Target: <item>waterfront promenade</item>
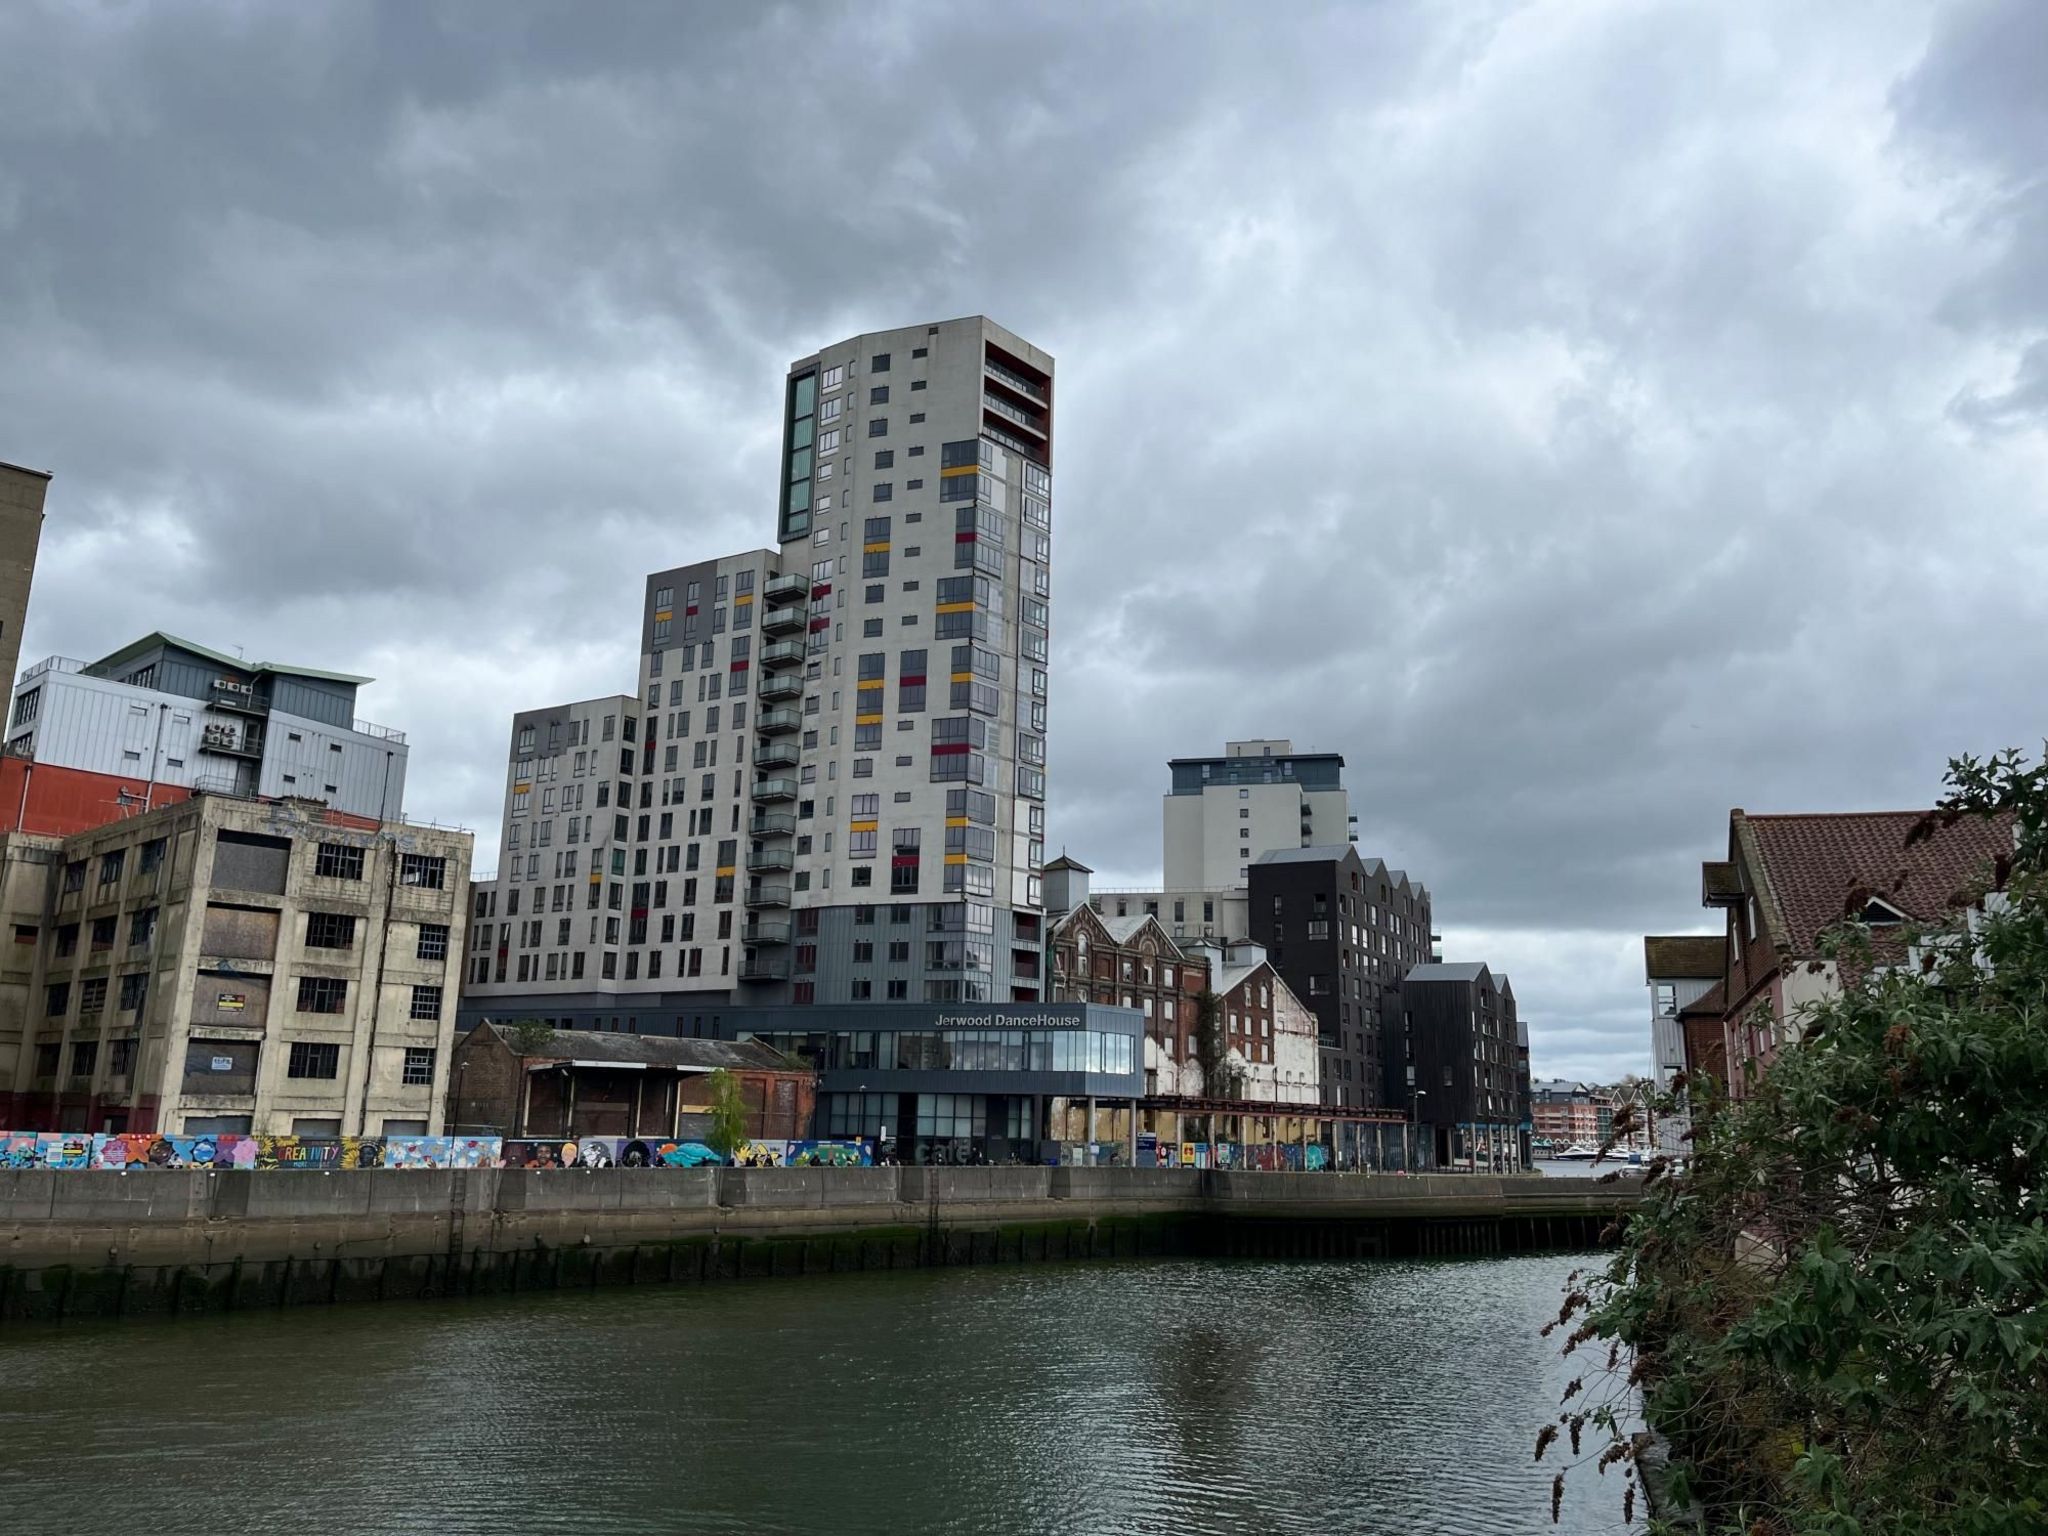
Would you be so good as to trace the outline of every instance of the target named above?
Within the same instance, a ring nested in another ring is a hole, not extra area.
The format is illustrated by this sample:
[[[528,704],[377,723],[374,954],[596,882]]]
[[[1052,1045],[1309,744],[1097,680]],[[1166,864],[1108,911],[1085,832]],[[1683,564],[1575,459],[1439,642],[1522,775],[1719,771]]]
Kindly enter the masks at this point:
[[[146,1313],[875,1268],[1176,1253],[1335,1257],[1512,1252],[1587,1245],[1636,1202],[1637,1184],[1540,1178],[1021,1167],[952,1169],[874,1168],[345,1171],[277,1177],[256,1171],[0,1172],[0,1320]]]

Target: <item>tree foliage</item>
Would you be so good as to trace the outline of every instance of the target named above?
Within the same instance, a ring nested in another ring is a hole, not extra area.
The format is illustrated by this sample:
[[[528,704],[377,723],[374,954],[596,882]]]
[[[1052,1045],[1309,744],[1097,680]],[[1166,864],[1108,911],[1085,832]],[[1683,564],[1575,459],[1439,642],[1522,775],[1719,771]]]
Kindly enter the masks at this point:
[[[742,1087],[738,1079],[728,1070],[721,1068],[711,1073],[708,1082],[710,1097],[710,1125],[707,1144],[722,1157],[730,1160],[747,1141],[747,1108]]]
[[[1610,1263],[1568,1296],[1555,1328],[1571,1327],[1565,1348],[1605,1354],[1609,1366],[1574,1381],[1558,1423],[1576,1449],[1589,1426],[1599,1444],[1582,1459],[1632,1479],[1645,1439],[1629,1433],[1635,1410],[1670,1441],[1672,1490],[1705,1514],[1707,1530],[1757,1536],[2016,1536],[2048,1530],[2048,914],[2048,771],[2008,754],[1951,762],[1948,794],[1926,830],[1967,815],[2010,814],[2016,829],[2014,852],[1991,873],[1981,921],[1918,934],[1907,964],[1850,924],[1828,941],[1848,982],[1802,1020],[1802,1036],[1736,1101],[1704,1081],[1679,1085],[1695,1119],[1691,1153],[1680,1173],[1650,1165],[1647,1197]]]
[[[554,1030],[538,1018],[526,1017],[513,1022],[507,1032],[508,1045],[518,1056],[529,1056],[537,1054],[552,1043]]]

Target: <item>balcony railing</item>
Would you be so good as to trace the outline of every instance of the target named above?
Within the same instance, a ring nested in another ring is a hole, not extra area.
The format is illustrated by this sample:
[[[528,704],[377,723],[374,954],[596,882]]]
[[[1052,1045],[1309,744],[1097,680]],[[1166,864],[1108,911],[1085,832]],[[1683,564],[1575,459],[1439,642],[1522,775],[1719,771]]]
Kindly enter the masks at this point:
[[[804,693],[804,680],[795,674],[780,674],[764,671],[757,692],[761,699],[771,701],[798,698]]]
[[[798,796],[799,787],[796,780],[785,777],[771,777],[755,781],[751,793],[753,800],[760,803],[794,800]]]
[[[356,733],[366,735],[395,744],[403,744],[407,741],[404,732],[369,721],[358,719],[353,722],[353,729]]]
[[[796,818],[788,812],[758,812],[749,821],[749,832],[752,837],[787,836],[795,834]]]
[[[763,590],[766,599],[770,604],[800,600],[808,596],[810,585],[809,579],[800,573],[789,573],[768,578]]]
[[[788,849],[749,849],[746,858],[746,867],[750,872],[787,871],[793,867],[793,854]]]
[[[763,647],[760,653],[760,660],[764,667],[776,668],[803,664],[806,654],[804,645],[796,642],[782,641],[771,643]]]
[[[750,908],[787,908],[790,903],[790,889],[786,884],[750,884],[746,892],[745,905]]]
[[[798,746],[793,739],[765,742],[754,750],[751,761],[756,768],[796,766],[799,756]]]
[[[1043,402],[1045,398],[1045,392],[1042,386],[1011,369],[990,359],[984,358],[984,368],[991,375],[1027,397]]]
[[[23,670],[18,679],[18,685],[24,685],[46,673],[82,673],[86,665],[82,660],[53,654]]]
[[[772,634],[786,633],[803,628],[807,618],[807,606],[800,601],[793,606],[783,605],[769,605],[761,620],[761,627],[765,633]]]
[[[1000,445],[1041,466],[1045,464],[1046,450],[1042,444],[1033,444],[984,422],[983,435]]]
[[[789,975],[789,962],[785,956],[753,956],[743,960],[738,976],[741,982],[766,982],[787,980]]]
[[[763,735],[775,735],[800,730],[802,723],[802,715],[794,709],[779,708],[762,710],[756,714],[755,724],[757,732]]]
[[[750,922],[742,927],[742,944],[753,946],[766,945],[782,945],[789,942],[792,928],[788,922]]]
[[[994,395],[985,393],[984,402],[986,408],[1038,435],[1043,435],[1045,431],[1040,417],[1014,406]]]

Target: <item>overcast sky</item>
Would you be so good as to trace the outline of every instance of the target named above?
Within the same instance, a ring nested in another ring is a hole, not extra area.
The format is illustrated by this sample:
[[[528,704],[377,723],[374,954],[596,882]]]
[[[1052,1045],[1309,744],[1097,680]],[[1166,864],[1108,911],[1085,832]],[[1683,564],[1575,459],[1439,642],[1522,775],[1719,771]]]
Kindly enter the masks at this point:
[[[1058,357],[1051,837],[1116,886],[1156,880],[1165,759],[1261,734],[1344,754],[1361,844],[1430,884],[1448,959],[1485,958],[1514,977],[1541,1074],[1608,1077],[1648,1065],[1640,934],[1703,929],[1697,864],[1725,847],[1726,812],[1925,805],[1951,752],[2040,744],[2048,709],[2048,4],[2002,3],[1452,3],[679,5],[12,4],[0,8],[0,457],[55,473],[24,654],[95,655],[157,627],[248,654],[376,675],[361,709],[411,737],[410,811],[477,829],[479,870],[492,870],[510,713],[632,687],[643,573],[770,541],[782,369],[852,333],[984,311]]]

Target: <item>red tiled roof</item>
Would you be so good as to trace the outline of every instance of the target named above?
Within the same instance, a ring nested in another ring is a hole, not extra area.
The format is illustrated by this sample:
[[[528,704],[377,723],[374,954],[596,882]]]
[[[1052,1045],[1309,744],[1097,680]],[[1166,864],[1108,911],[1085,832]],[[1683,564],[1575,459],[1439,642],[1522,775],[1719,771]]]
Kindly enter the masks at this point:
[[[1736,811],[1730,823],[1734,841],[1747,836],[1752,868],[1767,893],[1767,916],[1774,941],[1796,954],[1812,954],[1820,934],[1877,897],[1915,922],[1934,922],[1966,902],[1989,877],[1995,860],[2013,850],[2013,823],[2009,814],[1993,818],[1966,816],[1945,827],[1934,821],[1932,833],[1909,842],[1914,829],[1930,819],[1929,811],[1756,816]]]

